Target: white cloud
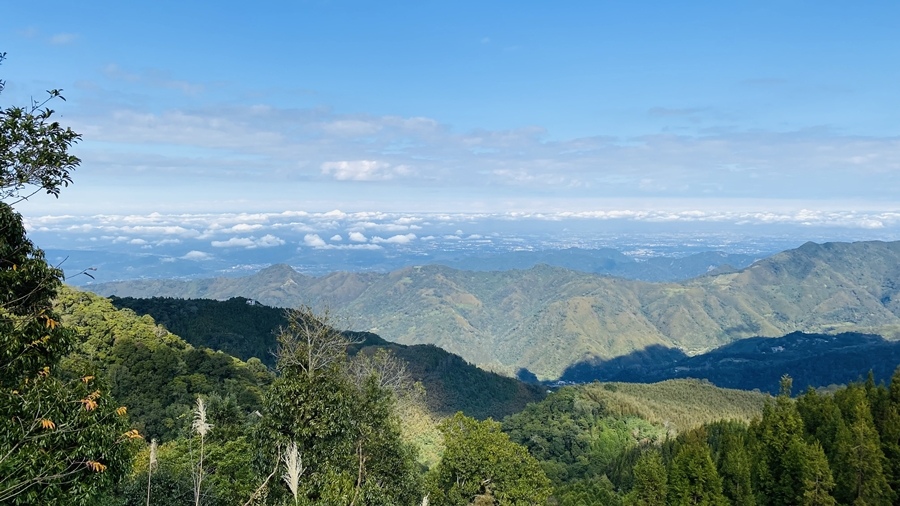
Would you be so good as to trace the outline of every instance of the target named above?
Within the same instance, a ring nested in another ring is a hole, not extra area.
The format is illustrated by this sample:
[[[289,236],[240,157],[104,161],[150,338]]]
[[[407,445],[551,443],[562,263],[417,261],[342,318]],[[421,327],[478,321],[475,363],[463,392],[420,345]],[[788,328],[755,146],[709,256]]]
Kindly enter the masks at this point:
[[[328,133],[340,136],[369,136],[378,132],[382,129],[381,125],[374,121],[369,121],[354,119],[344,119],[328,122],[322,125],[322,129]]]
[[[253,224],[241,223],[232,226],[229,230],[236,233],[244,233],[254,231],[264,227],[260,224]]]
[[[343,237],[339,234],[335,234],[329,239],[333,242],[339,242],[343,240]]]
[[[322,174],[331,176],[335,179],[341,181],[380,181],[391,180],[398,176],[406,176],[412,174],[412,169],[406,165],[392,165],[385,162],[373,160],[357,160],[353,161],[338,161],[326,162],[321,165]]]
[[[247,237],[243,238],[233,237],[225,241],[212,241],[211,244],[213,247],[222,248],[243,247],[245,248],[253,246],[254,242],[253,239]]]
[[[366,242],[368,241],[367,237],[363,234],[359,232],[350,232],[348,236],[349,240],[353,241],[354,242]]]
[[[337,245],[330,244],[316,249],[339,250],[379,250],[383,249],[381,246],[373,244],[347,244]]]
[[[248,249],[265,248],[285,245],[285,240],[271,234],[267,234],[261,238],[251,237],[233,237],[225,241],[212,241],[211,246],[219,248],[233,248],[240,247]]]
[[[198,261],[202,261],[209,260],[213,258],[210,254],[201,251],[193,250],[179,258],[186,260]]]
[[[304,243],[308,246],[316,248],[320,248],[326,246],[326,242],[317,234],[306,234],[304,237]]]
[[[403,244],[407,244],[411,242],[416,239],[416,235],[412,233],[402,235],[395,235],[388,238],[384,238],[377,236],[372,238],[372,243],[380,243]]]
[[[282,239],[276,236],[270,234],[266,234],[266,235],[256,240],[256,247],[264,248],[280,246],[285,244],[286,242]]]
[[[737,131],[733,128],[624,137],[602,136],[559,139],[540,128],[459,132],[430,118],[336,114],[325,109],[292,109],[262,104],[243,107],[221,106],[152,112],[140,106],[117,106],[77,118],[74,128],[87,139],[79,148],[85,165],[97,172],[127,176],[129,189],[111,190],[108,194],[132,195],[134,186],[147,186],[155,201],[171,207],[186,206],[184,197],[162,190],[175,174],[205,182],[213,195],[194,205],[219,209],[223,200],[282,210],[275,202],[296,202],[298,191],[330,203],[337,194],[346,195],[340,205],[357,205],[360,199],[435,211],[468,205],[452,195],[463,195],[489,211],[510,210],[509,199],[516,198],[528,210],[539,204],[550,210],[565,208],[573,199],[718,197],[724,198],[832,199],[837,198],[894,200],[900,168],[900,138],[887,136],[849,136],[827,131]],[[387,192],[374,196],[361,189],[351,196],[328,186],[336,181],[382,181]],[[108,72],[123,80],[149,81],[152,76],[134,75],[113,66]],[[693,111],[653,107],[654,117],[672,117]],[[247,197],[246,189],[267,182],[264,198]],[[548,198],[539,202],[521,192],[536,190]],[[479,191],[490,192],[491,198],[470,197]],[[296,182],[315,182],[306,189]],[[158,75],[158,81],[174,80]]]

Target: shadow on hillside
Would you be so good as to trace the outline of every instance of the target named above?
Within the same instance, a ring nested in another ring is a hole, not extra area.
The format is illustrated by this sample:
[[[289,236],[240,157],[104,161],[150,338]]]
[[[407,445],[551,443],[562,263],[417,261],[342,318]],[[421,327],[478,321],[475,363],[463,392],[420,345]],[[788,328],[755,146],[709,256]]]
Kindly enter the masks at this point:
[[[531,384],[541,384],[537,376],[527,368],[520,368],[516,374],[516,378],[520,381]]]
[[[705,379],[720,387],[750,390],[756,389],[774,394],[778,392],[780,379],[785,373],[793,378],[794,394],[800,393],[809,386],[817,388],[865,379],[871,370],[877,382],[888,382],[900,363],[900,341],[889,341],[877,335],[848,333],[830,335],[795,332],[779,338],[757,337],[739,340],[702,355],[688,357],[680,351],[656,345],[629,355],[605,361],[587,361],[574,364],[567,368],[561,379],[565,381],[585,382],[591,381],[655,382],[677,378],[690,378]]]
[[[628,381],[619,378],[625,377],[640,378],[641,372],[651,369],[675,363],[687,357],[682,351],[660,345],[652,345],[644,349],[636,351],[630,354],[606,360],[595,358],[575,363],[566,368],[559,380],[569,382],[612,381]],[[634,383],[642,380],[634,378]]]

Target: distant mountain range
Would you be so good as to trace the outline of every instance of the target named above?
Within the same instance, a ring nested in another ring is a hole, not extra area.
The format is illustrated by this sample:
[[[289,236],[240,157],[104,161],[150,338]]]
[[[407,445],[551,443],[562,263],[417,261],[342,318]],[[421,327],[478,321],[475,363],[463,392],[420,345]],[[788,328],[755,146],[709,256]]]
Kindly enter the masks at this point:
[[[612,248],[589,249],[575,248],[535,251],[517,251],[498,254],[468,256],[457,260],[438,261],[434,263],[461,270],[482,271],[502,271],[518,269],[528,269],[540,265],[546,265],[591,273],[645,281],[677,281],[684,280],[718,271],[729,271],[748,266],[761,257],[752,255],[712,251],[696,253],[681,257],[652,257],[644,259],[637,259]]]
[[[775,337],[798,331],[816,333],[863,332],[894,338],[900,334],[900,242],[861,242],[809,244],[757,261],[748,267],[713,273],[677,283],[654,283],[611,277],[542,265],[523,270],[495,271],[464,271],[442,266],[409,267],[385,274],[340,272],[320,277],[303,276],[286,265],[275,265],[252,276],[185,281],[167,280],[143,280],[91,285],[86,288],[103,295],[143,297],[159,296],[224,299],[241,295],[273,306],[288,307],[301,303],[328,304],[350,318],[350,328],[375,332],[389,340],[407,344],[433,343],[482,367],[509,373],[533,374],[542,379],[560,378],[575,364],[605,361],[650,349],[673,349],[688,356],[699,354],[747,337]]]
[[[641,251],[646,258],[630,256],[612,248],[569,248],[533,250],[503,250],[485,249],[483,244],[474,243],[470,249],[420,251],[413,249],[391,251],[358,249],[285,251],[280,248],[252,250],[252,254],[238,251],[221,251],[201,262],[183,258],[178,254],[168,255],[156,248],[153,253],[143,250],[138,252],[99,250],[46,249],[47,259],[65,269],[70,283],[78,285],[90,284],[93,276],[100,282],[137,278],[150,279],[170,278],[191,279],[219,276],[234,277],[248,274],[264,266],[278,262],[296,266],[305,274],[320,275],[339,271],[362,272],[387,272],[415,265],[443,265],[457,269],[478,271],[526,269],[542,264],[588,272],[648,281],[679,281],[705,274],[716,269],[729,269],[745,267],[765,255],[711,251],[692,253],[682,250],[669,250],[662,256],[651,256],[662,252]],[[89,276],[79,274],[86,268],[91,268]]]

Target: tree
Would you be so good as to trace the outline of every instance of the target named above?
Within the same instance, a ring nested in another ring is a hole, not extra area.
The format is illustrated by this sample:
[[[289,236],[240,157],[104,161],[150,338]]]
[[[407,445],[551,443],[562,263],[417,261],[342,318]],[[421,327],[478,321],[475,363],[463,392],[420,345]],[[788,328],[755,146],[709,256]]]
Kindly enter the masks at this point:
[[[29,107],[9,107],[0,111],[0,200],[18,202],[42,190],[57,197],[62,187],[68,186],[72,181],[70,174],[79,165],[80,160],[68,152],[69,148],[81,138],[79,134],[53,120],[54,111],[46,105],[56,98],[64,100],[60,89],[48,90],[48,97],[43,101],[33,101]],[[0,64],[5,58],[7,53],[0,53]],[[0,93],[5,83],[0,80]]]
[[[723,493],[727,499],[737,506],[755,506],[755,501],[751,484],[751,470],[752,466],[750,456],[745,446],[743,433],[732,430],[728,430],[722,437],[719,451],[718,470],[723,482]]]
[[[626,498],[626,504],[636,506],[665,506],[668,490],[667,471],[662,459],[660,451],[652,447],[643,453],[633,468],[634,480],[634,486]]]
[[[668,505],[723,505],[728,503],[722,493],[722,483],[712,459],[711,453],[706,441],[706,433],[702,430],[697,430],[685,434],[679,443],[670,465],[668,481]]]
[[[429,503],[437,506],[479,504],[512,505],[533,505],[544,504],[551,491],[550,482],[535,459],[522,446],[512,442],[506,434],[502,432],[500,423],[489,419],[480,422],[459,412],[443,422],[440,428],[444,436],[445,451],[441,460],[429,476]]]
[[[832,506],[837,503],[831,493],[834,487],[834,482],[828,462],[822,447],[818,442],[815,442],[806,448],[807,454],[806,458],[807,466],[807,472],[804,481],[804,493],[801,504],[805,506]]]
[[[7,202],[0,202],[0,362],[4,363],[0,371],[0,504],[85,504],[100,496],[128,471],[131,450],[130,439],[140,437],[135,430],[127,430],[126,408],[117,405],[103,392],[107,390],[102,382],[91,374],[68,380],[61,379],[55,370],[59,361],[72,347],[74,335],[60,325],[58,316],[53,310],[53,301],[62,282],[62,271],[47,264],[42,251],[27,238],[21,217]],[[45,106],[47,101],[24,108],[11,107],[0,111],[0,199],[19,201],[42,189],[54,196],[70,182],[69,173],[79,162],[66,151],[79,136],[50,119],[54,112]],[[51,90],[49,99],[60,97],[58,90]]]
[[[260,451],[256,465],[260,475],[268,471],[277,454],[293,445],[297,446],[298,460],[302,459],[304,471],[297,484],[297,502],[340,505],[389,504],[412,504],[421,499],[418,479],[414,471],[415,454],[410,446],[403,443],[395,410],[396,400],[392,391],[382,387],[384,378],[376,374],[378,367],[352,377],[347,362],[346,348],[350,341],[332,326],[328,313],[318,315],[307,306],[288,312],[288,324],[278,336],[279,347],[277,365],[279,375],[266,393],[261,419],[255,430],[256,443]],[[287,497],[286,483],[272,484],[270,500],[277,501]]]
[[[871,413],[865,390],[861,385],[851,385],[835,394],[835,399],[844,415],[845,425],[840,426],[835,443],[836,461],[835,477],[837,482],[836,495],[842,502],[860,504],[891,504],[895,496],[888,483],[883,470],[884,456]]]
[[[781,391],[774,401],[764,406],[762,419],[751,428],[751,433],[754,438],[755,475],[754,488],[757,493],[757,505],[829,504],[832,485],[830,469],[828,463],[823,457],[825,453],[819,445],[807,443],[804,438],[804,421],[801,417],[797,405],[790,397],[791,379],[786,375],[781,381]],[[815,400],[809,397],[804,411],[811,413],[819,412],[814,405]],[[823,426],[815,430],[823,433]]]
[[[305,374],[308,380],[313,380],[318,374],[327,374],[335,365],[345,363],[347,348],[352,342],[346,335],[335,329],[333,316],[328,308],[318,313],[310,306],[302,305],[297,308],[286,310],[287,325],[278,330],[278,367],[283,370],[288,370]]]

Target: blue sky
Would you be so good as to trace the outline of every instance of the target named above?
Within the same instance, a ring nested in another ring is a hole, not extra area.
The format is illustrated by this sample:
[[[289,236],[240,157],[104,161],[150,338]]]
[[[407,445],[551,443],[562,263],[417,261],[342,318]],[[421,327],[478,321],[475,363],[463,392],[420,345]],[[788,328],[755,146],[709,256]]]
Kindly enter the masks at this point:
[[[0,74],[7,82],[0,105],[24,104],[48,88],[63,88],[67,101],[54,104],[62,121],[85,136],[75,151],[84,161],[60,199],[37,198],[19,207],[27,215],[162,214],[306,211],[577,212],[647,211],[720,213],[868,213],[890,228],[898,226],[900,183],[900,38],[897,34],[900,2],[759,1],[713,2],[344,2],[182,2],[141,2],[9,2],[0,19],[0,51],[8,52]],[[858,226],[876,229],[866,216]]]

